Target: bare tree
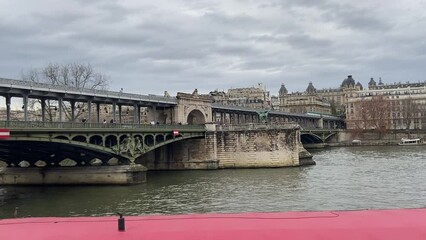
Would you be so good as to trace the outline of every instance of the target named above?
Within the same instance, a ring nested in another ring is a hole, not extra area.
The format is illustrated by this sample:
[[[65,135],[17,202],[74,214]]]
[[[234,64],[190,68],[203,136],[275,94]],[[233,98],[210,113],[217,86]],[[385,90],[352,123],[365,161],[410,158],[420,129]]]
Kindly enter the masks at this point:
[[[362,130],[368,129],[372,129],[380,134],[380,136],[388,131],[391,127],[390,115],[391,111],[390,106],[390,102],[382,96],[374,96],[370,98],[365,98],[360,101],[356,103],[356,119],[354,122],[355,129]]]
[[[415,100],[410,97],[409,98],[402,100],[401,101],[400,110],[401,114],[401,118],[403,126],[405,126],[405,129],[410,129],[410,128],[413,124],[416,128],[415,124],[418,119],[420,107],[415,101]]]
[[[25,80],[40,83],[45,83],[55,85],[73,87],[79,89],[95,89],[106,90],[108,87],[108,78],[103,74],[95,71],[90,64],[80,64],[74,63],[63,65],[52,63],[41,69],[34,69],[30,70],[26,73],[22,73],[22,78]],[[86,102],[78,103],[77,108],[71,107],[72,103],[63,101],[62,104],[63,113],[68,121],[74,121],[83,114],[85,107],[87,110],[87,106]],[[53,111],[58,110],[57,101],[53,100],[46,100],[46,106],[47,120],[53,121],[54,115]],[[34,109],[34,105],[40,101],[34,100],[29,102],[29,107]],[[72,118],[72,109],[74,109],[74,118]]]

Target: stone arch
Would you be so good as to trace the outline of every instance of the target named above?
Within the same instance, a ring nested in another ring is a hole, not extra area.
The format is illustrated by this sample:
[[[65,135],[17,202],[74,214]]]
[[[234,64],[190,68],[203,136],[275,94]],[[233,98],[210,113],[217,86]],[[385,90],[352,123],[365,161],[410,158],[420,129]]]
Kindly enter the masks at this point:
[[[206,123],[206,119],[204,115],[200,110],[196,109],[193,109],[188,115],[187,119],[187,123],[191,125],[196,124],[204,124]]]

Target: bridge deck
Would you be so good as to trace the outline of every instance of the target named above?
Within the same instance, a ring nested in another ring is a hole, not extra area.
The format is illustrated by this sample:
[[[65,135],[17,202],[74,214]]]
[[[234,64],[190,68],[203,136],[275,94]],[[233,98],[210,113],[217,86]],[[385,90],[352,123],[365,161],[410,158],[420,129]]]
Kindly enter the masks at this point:
[[[220,214],[160,216],[126,217],[126,231],[122,232],[118,231],[117,217],[40,218],[29,218],[0,220],[0,239],[12,240],[17,239],[59,239],[63,240],[74,239],[86,240],[99,239],[107,240],[124,239],[183,239],[187,240],[194,239],[219,239],[223,240],[232,239],[290,239],[294,240],[301,239],[345,239],[349,240],[360,239],[396,240],[403,239],[426,239],[426,209],[406,209],[404,210],[379,210],[345,211],[307,212],[268,213]]]

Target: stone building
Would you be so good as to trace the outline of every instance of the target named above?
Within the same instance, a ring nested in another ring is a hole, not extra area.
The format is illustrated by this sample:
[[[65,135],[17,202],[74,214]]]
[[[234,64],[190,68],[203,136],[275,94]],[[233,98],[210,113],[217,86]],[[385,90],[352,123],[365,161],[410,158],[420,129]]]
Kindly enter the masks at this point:
[[[312,83],[309,83],[308,88],[303,92],[288,93],[288,92],[283,83],[279,91],[280,105],[281,112],[282,111],[299,113],[316,112],[314,113],[329,114],[343,116],[345,113],[345,109],[348,97],[353,96],[354,92],[364,89],[360,82],[356,83],[351,74],[347,77],[341,84],[340,87],[336,88],[323,89],[317,90]]]
[[[372,78],[369,83],[369,88],[358,91],[347,98],[346,117],[347,129],[374,129],[378,128],[389,129],[426,129],[426,82],[420,83],[405,83],[383,84],[380,78],[378,85]],[[377,121],[381,125],[375,124]],[[377,107],[384,106],[380,108]]]
[[[223,91],[218,91],[218,90],[210,92],[210,94],[214,99],[215,102],[224,105],[228,105],[246,107],[257,109],[269,108],[271,105],[270,93],[267,91],[262,83],[259,83],[257,87],[241,88],[233,88],[229,89],[226,93]]]
[[[318,95],[328,100],[331,106],[331,113],[334,115],[344,115],[346,111],[345,110],[347,99],[352,96],[355,92],[363,89],[363,85],[359,82],[355,83],[355,81],[351,75],[347,75],[349,76],[341,83],[340,87],[336,88],[322,89],[317,91]]]
[[[327,114],[331,114],[331,106],[327,99],[323,97],[318,94],[316,89],[311,82],[310,82],[306,90],[302,92],[289,93],[284,84],[282,84],[279,91],[280,105],[280,110],[285,112],[298,113],[312,113]]]

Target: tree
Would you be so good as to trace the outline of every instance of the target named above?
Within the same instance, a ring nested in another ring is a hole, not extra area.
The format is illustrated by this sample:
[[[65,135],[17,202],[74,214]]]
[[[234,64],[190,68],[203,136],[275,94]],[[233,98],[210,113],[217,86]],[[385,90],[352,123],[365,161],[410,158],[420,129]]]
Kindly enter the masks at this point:
[[[390,115],[391,111],[390,101],[380,95],[378,96],[373,96],[368,98],[364,98],[356,103],[356,112],[355,128],[360,130],[371,129],[379,133],[381,138],[382,134],[387,132],[391,127]]]
[[[403,126],[405,126],[405,129],[410,129],[410,128],[412,124],[416,127],[416,120],[418,120],[418,119],[420,108],[419,104],[416,103],[414,99],[411,98],[411,96],[406,99],[402,100],[401,101],[400,110],[401,114],[401,118]]]
[[[61,65],[57,63],[53,64],[52,63],[41,69],[32,69],[26,73],[22,73],[23,80],[25,80],[40,83],[45,83],[55,85],[73,87],[79,89],[93,89],[106,90],[108,87],[108,78],[103,74],[95,71],[90,64],[85,65],[83,64],[72,63],[64,65]],[[83,103],[79,104],[74,113],[74,119],[72,119],[72,111],[71,104],[76,104],[64,101],[62,103],[63,112],[68,121],[74,121],[83,114],[85,107],[87,110],[87,103]],[[46,100],[46,111],[48,120],[53,121],[53,111],[57,110],[56,100]],[[34,100],[29,102],[29,107],[34,108],[35,103],[40,100]]]

